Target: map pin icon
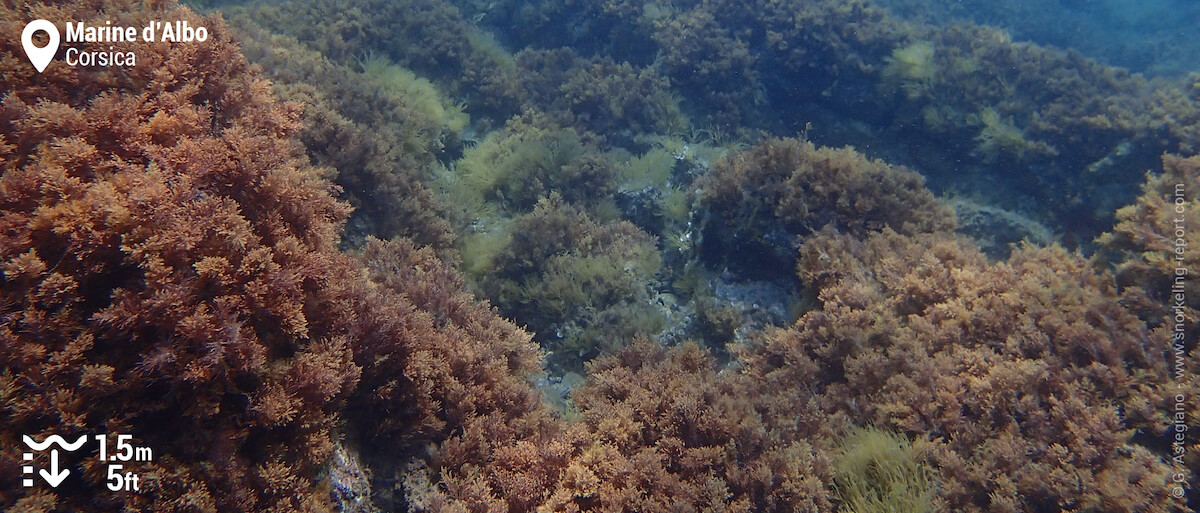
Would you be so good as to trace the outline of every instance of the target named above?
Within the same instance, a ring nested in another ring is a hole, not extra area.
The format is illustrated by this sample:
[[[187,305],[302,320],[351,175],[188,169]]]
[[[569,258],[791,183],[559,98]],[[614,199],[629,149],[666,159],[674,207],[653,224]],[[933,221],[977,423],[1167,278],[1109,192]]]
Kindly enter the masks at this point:
[[[54,57],[57,51],[60,40],[60,35],[54,24],[44,19],[39,19],[26,24],[22,34],[22,44],[28,57],[39,73],[43,71]],[[39,30],[46,32],[49,38],[49,43],[44,47],[40,48],[34,45],[33,36]]]

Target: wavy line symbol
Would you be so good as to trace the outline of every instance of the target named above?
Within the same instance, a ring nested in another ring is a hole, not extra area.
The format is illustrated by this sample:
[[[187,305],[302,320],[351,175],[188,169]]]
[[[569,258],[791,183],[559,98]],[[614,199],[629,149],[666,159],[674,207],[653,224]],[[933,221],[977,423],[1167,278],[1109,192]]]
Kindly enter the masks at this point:
[[[28,435],[23,435],[23,442],[35,451],[42,451],[55,444],[61,446],[64,450],[73,452],[83,446],[87,439],[87,435],[82,435],[73,443],[68,443],[64,438],[56,434],[50,436],[43,442],[37,442]]]

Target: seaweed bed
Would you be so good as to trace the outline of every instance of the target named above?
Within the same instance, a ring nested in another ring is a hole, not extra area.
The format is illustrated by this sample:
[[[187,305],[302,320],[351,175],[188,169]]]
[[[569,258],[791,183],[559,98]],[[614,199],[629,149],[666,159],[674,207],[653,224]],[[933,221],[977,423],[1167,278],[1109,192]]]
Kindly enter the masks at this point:
[[[1200,244],[1186,239],[1200,220],[1200,72],[1179,71],[1193,42],[1146,39],[1175,49],[1136,73],[1069,49],[1023,41],[982,22],[1012,20],[1000,1],[966,20],[963,6],[934,2],[919,16],[909,0],[636,1],[296,0],[259,2],[92,0],[7,3],[0,8],[0,32],[17,35],[32,18],[140,27],[155,19],[206,27],[206,41],[126,43],[138,61],[127,67],[31,67],[15,37],[0,43],[0,445],[0,509],[7,511],[349,511],[625,511],[1184,512],[1200,504],[1191,484],[1200,468],[1191,393],[1200,388],[1200,366],[1192,356],[1200,330]],[[22,440],[121,433],[154,454],[125,468],[140,477],[140,490],[109,492],[109,467],[92,446],[62,459],[72,476],[56,487],[23,484]],[[1030,22],[1021,37],[1057,42],[1063,34]],[[1126,63],[1148,48],[1129,42],[1111,60]],[[1082,16],[1074,26],[1091,29],[1103,20]],[[1088,50],[1108,48],[1089,35]]]

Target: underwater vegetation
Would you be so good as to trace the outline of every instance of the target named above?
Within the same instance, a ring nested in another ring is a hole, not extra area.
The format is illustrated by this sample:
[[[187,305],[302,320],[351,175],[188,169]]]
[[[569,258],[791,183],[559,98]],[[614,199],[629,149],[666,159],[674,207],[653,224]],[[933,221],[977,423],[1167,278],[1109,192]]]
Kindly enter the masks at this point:
[[[684,109],[700,125],[724,125],[733,133],[757,126],[776,135],[792,135],[813,122],[812,140],[831,146],[853,145],[874,156],[921,169],[937,191],[963,190],[1009,209],[1031,209],[1040,220],[1063,228],[1071,245],[1084,244],[1104,230],[1113,210],[1132,200],[1140,173],[1154,166],[1162,152],[1190,154],[1200,148],[1200,111],[1194,77],[1148,79],[1059,48],[1016,42],[1003,30],[965,22],[936,24],[902,18],[870,1],[807,0],[803,1],[587,2],[567,12],[549,3],[526,6],[517,1],[490,3],[494,9],[525,13],[521,21],[534,25],[511,31],[511,18],[484,16],[481,23],[520,39],[509,44],[534,46],[566,44],[637,64],[658,64],[674,88],[682,92]],[[1096,170],[1092,180],[1074,179],[1086,168]],[[554,30],[552,23],[567,23],[574,31]],[[475,12],[474,2],[461,2],[464,12]]]
[[[1200,279],[1193,270],[1200,266],[1200,250],[1187,242],[1188,231],[1200,223],[1200,203],[1194,195],[1189,199],[1187,191],[1197,190],[1200,185],[1200,158],[1165,155],[1161,174],[1148,174],[1136,203],[1120,208],[1116,213],[1117,221],[1111,232],[1103,234],[1098,241],[1116,265],[1115,271],[1118,283],[1134,292],[1146,295],[1149,319],[1164,329],[1173,329],[1176,322],[1182,325],[1185,343],[1195,345],[1200,306],[1196,294],[1200,294]],[[1177,305],[1176,297],[1185,299]],[[1172,310],[1178,305],[1178,312]],[[1174,320],[1180,314],[1179,321]]]
[[[499,218],[510,218],[516,215],[530,212],[541,199],[555,191],[571,203],[586,207],[590,211],[610,218],[614,216],[611,196],[615,189],[617,169],[587,132],[580,133],[571,128],[561,126],[544,116],[513,117],[500,129],[495,131],[464,152],[463,156],[438,173],[439,190],[452,209],[459,224],[490,226]]]
[[[445,211],[426,182],[441,155],[457,148],[468,117],[426,81],[389,62],[385,56],[365,53],[345,61],[334,61],[287,36],[272,34],[235,16],[233,20],[245,54],[268,71],[278,97],[302,106],[300,138],[311,161],[327,169],[330,179],[342,189],[340,198],[354,206],[343,239],[351,246],[359,246],[368,235],[387,238],[405,236],[443,251],[453,247],[453,228],[447,221]]]
[[[438,0],[364,0],[341,5],[320,0],[303,0],[277,3],[237,6],[226,9],[239,17],[277,33],[289,35],[335,62],[349,62],[367,55],[385,58],[440,85],[449,97],[466,99],[467,114],[498,126],[510,118],[532,109],[548,113],[556,122],[622,140],[644,131],[682,128],[686,123],[664,77],[654,68],[598,56],[581,56],[569,49],[524,49],[513,54],[489,32],[479,28],[453,4]]]
[[[919,460],[907,439],[878,429],[862,428],[849,433],[842,441],[834,468],[836,493],[844,505],[844,511],[858,513],[908,512],[917,513],[926,513],[934,511],[933,496],[933,484],[929,477],[932,471]]]
[[[698,202],[706,215],[701,224],[700,256],[717,267],[733,266],[743,272],[791,275],[799,242],[825,226],[859,236],[888,227],[905,234],[951,229],[955,221],[953,212],[939,203],[925,187],[923,178],[910,170],[867,158],[852,148],[819,148],[809,141],[791,138],[769,140],[718,161],[700,184]]]
[[[131,24],[170,17],[208,26],[210,40],[183,48],[144,43],[137,48],[147,65],[132,72],[77,72],[60,65],[35,78],[32,68],[12,57],[19,49],[6,41],[2,111],[4,174],[0,176],[3,278],[0,318],[0,436],[7,447],[18,447],[22,433],[42,438],[121,431],[154,448],[155,459],[139,467],[147,494],[106,494],[103,471],[93,458],[71,464],[84,475],[52,491],[21,487],[17,452],[3,451],[0,502],[7,511],[329,511],[329,483],[321,476],[342,432],[403,452],[471,433],[474,422],[488,426],[490,444],[508,432],[521,437],[553,420],[524,376],[538,371],[538,354],[528,335],[464,294],[455,272],[407,242],[375,243],[362,262],[337,250],[338,234],[350,208],[331,196],[334,189],[308,161],[296,139],[300,110],[274,99],[269,86],[238,51],[224,22],[172,6],[149,8],[139,3],[110,3]],[[93,21],[99,15],[92,6],[38,6],[44,17]],[[17,30],[24,16],[7,7],[0,16],[6,30]],[[449,471],[472,460],[444,453],[440,464]]]
[[[487,273],[477,279],[481,296],[490,300],[505,316],[516,320],[535,333],[543,348],[573,362],[576,367],[600,352],[611,352],[638,336],[654,335],[662,329],[663,320],[651,300],[651,285],[660,266],[660,257],[653,238],[627,221],[600,224],[555,193],[540,200],[530,213],[516,217],[508,227],[507,243],[490,258]]]
[[[288,136],[298,128],[296,109],[277,102],[238,50],[223,22],[174,7],[151,11],[134,4],[114,4],[131,25],[167,15],[210,27],[210,42],[181,49],[146,42],[138,47],[145,65],[126,75],[109,72],[79,73],[61,65],[38,77],[14,58],[5,58],[6,91],[3,102],[4,163],[2,209],[3,310],[0,337],[3,444],[17,448],[21,434],[75,436],[111,430],[133,435],[155,449],[157,458],[140,469],[150,493],[119,498],[82,491],[103,487],[101,463],[84,463],[85,480],[54,491],[21,491],[16,451],[4,451],[4,509],[26,511],[143,509],[157,511],[233,509],[310,509],[323,502],[314,482],[332,448],[338,409],[361,375],[349,339],[313,311],[335,299],[325,290],[329,277],[350,264],[335,248],[339,224],[348,214]],[[40,6],[36,12],[47,17],[93,21],[100,14],[84,5]],[[0,16],[6,30],[19,30],[23,14],[6,7]],[[17,49],[9,41],[4,50],[10,57]]]
[[[1116,0],[1095,0],[1083,2],[1072,0],[1051,0],[1035,3],[1005,0],[877,0],[878,4],[899,16],[934,24],[960,23],[964,20],[1003,28],[1011,32],[1015,40],[1030,41],[1044,45],[1065,46],[1105,63],[1152,75],[1178,75],[1194,71],[1199,47],[1191,39],[1175,37],[1200,13],[1200,7],[1192,3],[1173,0],[1146,2],[1134,5]]]
[[[944,231],[906,236],[887,228],[862,238],[827,230],[803,243],[798,266],[802,282],[817,289],[820,307],[804,314],[792,327],[772,332],[736,351],[762,386],[776,390],[816,389],[817,403],[830,416],[920,435],[934,444],[927,454],[940,475],[939,495],[952,511],[1047,511],[1069,503],[1086,510],[1104,504],[1106,510],[1168,511],[1176,505],[1153,490],[1166,486],[1170,466],[1131,438],[1135,432],[1161,436],[1166,426],[1167,402],[1173,387],[1160,349],[1167,346],[1161,333],[1152,333],[1123,302],[1110,277],[1080,257],[1055,246],[1018,248],[1006,261],[989,262],[971,243]]]
[[[60,488],[24,487],[18,450],[0,451],[0,510],[27,512],[75,511],[784,512],[1187,512],[1195,505],[1167,493],[1174,477],[1196,479],[1197,442],[1172,446],[1172,431],[1196,422],[1172,416],[1177,390],[1200,388],[1195,350],[1196,288],[1194,247],[1173,244],[1178,225],[1200,226],[1199,88],[1185,80],[1147,79],[1056,48],[1016,42],[990,26],[905,21],[865,0],[658,2],[291,1],[229,5],[203,16],[169,1],[94,0],[0,6],[0,31],[18,34],[30,17],[139,26],[150,20],[180,19],[209,28],[209,40],[186,45],[137,43],[138,66],[123,69],[52,67],[37,75],[11,37],[0,44],[0,446],[18,448],[22,436],[128,434],[155,451],[153,462],[138,462],[144,493],[107,493],[104,465],[91,452],[64,462],[74,473]],[[959,220],[992,209],[995,226],[1031,235],[1051,225],[1055,231],[1010,246]],[[1177,311],[1187,340],[1171,353]],[[1175,285],[1189,300],[1173,310]]]
[[[669,89],[669,82],[655,67],[635,67],[626,61],[618,63],[609,57],[581,58],[569,49],[539,50],[525,49],[515,55],[516,66],[526,107],[545,111],[560,124],[613,139],[613,144],[630,145],[636,135],[648,133],[667,133],[687,129],[688,123],[678,104],[679,100]]]
[[[584,413],[581,428],[586,435],[542,507],[549,511],[829,511],[831,506],[826,491],[830,478],[829,460],[805,438],[817,424],[806,415],[802,404],[790,416],[772,417],[769,396],[739,373],[720,373],[712,356],[691,342],[669,349],[642,339],[614,354],[597,358],[589,364],[589,382],[575,393],[576,403]]]
[[[890,57],[885,60],[887,64],[883,71],[883,87],[892,89],[898,85],[905,93],[910,100],[915,99],[930,93],[939,70],[934,59],[935,49],[929,41],[915,41],[907,46],[896,48]]]

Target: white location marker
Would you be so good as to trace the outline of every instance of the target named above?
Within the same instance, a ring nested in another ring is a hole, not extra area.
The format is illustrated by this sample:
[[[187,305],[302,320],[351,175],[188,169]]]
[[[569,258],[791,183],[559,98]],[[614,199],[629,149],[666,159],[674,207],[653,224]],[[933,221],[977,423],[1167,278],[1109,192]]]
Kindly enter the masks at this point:
[[[52,22],[43,19],[39,19],[26,24],[22,34],[22,44],[28,57],[39,73],[45,69],[54,57],[57,51],[60,40],[60,34]],[[39,30],[46,32],[49,38],[48,45],[40,48],[34,45],[33,36]]]

